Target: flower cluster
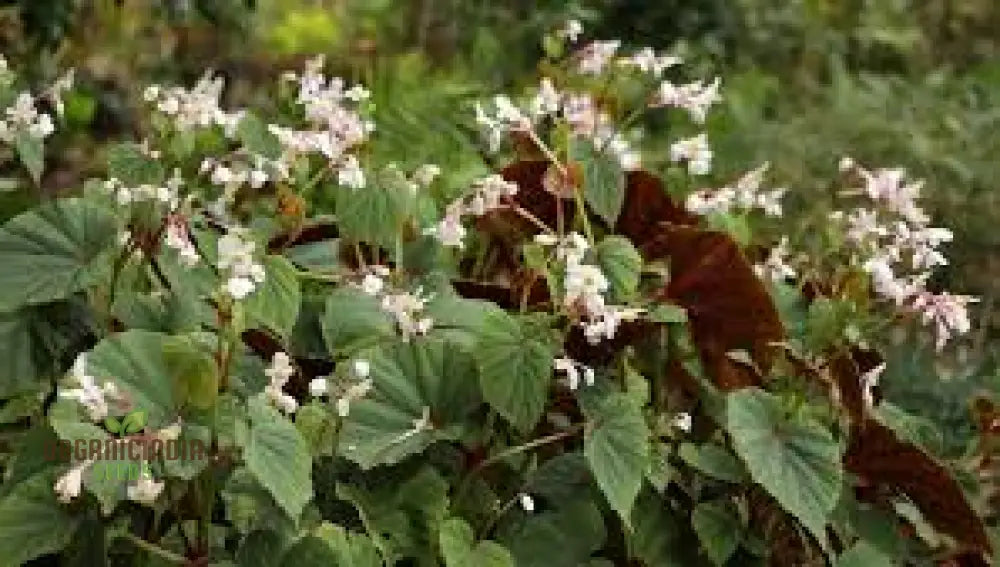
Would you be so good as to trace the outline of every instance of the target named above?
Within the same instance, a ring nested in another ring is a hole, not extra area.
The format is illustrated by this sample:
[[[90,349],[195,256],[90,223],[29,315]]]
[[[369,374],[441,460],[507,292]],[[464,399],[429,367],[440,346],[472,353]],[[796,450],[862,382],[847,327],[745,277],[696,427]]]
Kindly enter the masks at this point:
[[[343,185],[357,190],[366,186],[364,175],[355,156],[346,153],[352,148],[363,143],[375,128],[372,122],[363,118],[356,107],[370,97],[370,93],[358,84],[346,90],[344,81],[338,77],[327,78],[323,73],[324,57],[317,57],[307,63],[301,76],[289,73],[288,78],[299,81],[296,101],[302,108],[308,126],[304,129],[295,129],[272,124],[267,128],[278,138],[285,150],[287,162],[296,155],[315,153],[322,154],[338,171],[338,181]]]
[[[185,131],[213,126],[221,127],[228,137],[233,137],[243,115],[243,111],[227,112],[220,107],[220,100],[226,81],[221,77],[216,77],[210,72],[206,72],[190,90],[179,86],[165,87],[158,85],[150,85],[145,90],[143,96],[146,101],[154,105],[158,111],[171,118],[178,130]]]
[[[88,373],[87,368],[86,353],[81,353],[76,359],[69,374],[71,379],[78,387],[60,390],[60,397],[75,400],[85,407],[89,418],[95,422],[101,421],[111,413],[109,401],[114,402],[121,402],[123,398],[112,381],[105,381],[99,385],[96,378]]]
[[[950,230],[928,225],[930,218],[917,203],[922,185],[921,181],[907,183],[905,171],[899,168],[870,171],[845,157],[840,164],[843,171],[854,172],[864,182],[864,186],[851,192],[863,194],[875,204],[875,208],[859,208],[846,215],[837,214],[845,223],[848,240],[860,251],[864,259],[863,268],[870,274],[875,292],[898,306],[917,312],[925,323],[934,325],[937,349],[941,349],[952,336],[964,334],[972,328],[966,306],[978,300],[970,296],[931,292],[925,287],[933,270],[949,263],[938,247],[954,238]]]
[[[351,404],[356,401],[365,397],[373,388],[373,381],[370,377],[370,362],[363,359],[356,359],[351,366],[351,379],[344,383],[340,384],[339,392],[336,396],[336,405],[338,415],[343,418],[349,416]],[[330,388],[328,378],[316,378],[310,382],[310,391],[313,396],[318,397],[328,395]]]
[[[425,230],[425,234],[431,235],[437,238],[443,245],[461,248],[466,231],[461,222],[462,215],[470,215],[481,216],[490,211],[500,208],[504,198],[514,196],[517,192],[518,188],[516,184],[506,181],[499,175],[494,174],[478,180],[473,184],[471,193],[455,200],[447,206],[444,217],[434,226]]]
[[[230,296],[235,299],[242,299],[254,291],[257,285],[263,283],[266,274],[262,265],[256,262],[253,256],[256,245],[249,237],[246,230],[240,227],[230,227],[226,234],[219,238],[217,245],[218,255],[217,268],[225,275],[226,279],[223,289]]]
[[[784,281],[796,277],[797,273],[795,269],[788,264],[789,250],[789,239],[783,235],[778,244],[770,249],[768,256],[762,263],[755,264],[753,267],[756,274],[760,279],[778,282]]]
[[[760,166],[744,174],[738,179],[733,187],[723,187],[719,189],[702,189],[694,192],[688,196],[685,203],[687,210],[702,215],[717,213],[726,214],[735,209],[744,212],[758,209],[768,216],[779,217],[783,213],[781,201],[787,190],[782,188],[762,192],[761,187],[765,173],[769,167],[769,163],[765,163]]]
[[[291,363],[290,357],[284,352],[279,351],[274,354],[270,365],[264,372],[270,381],[264,390],[264,394],[267,399],[282,411],[286,413],[294,413],[298,407],[297,399],[282,390],[288,381],[296,372]]]
[[[417,288],[414,292],[398,291],[387,291],[388,287],[385,280],[389,275],[389,271],[385,266],[376,265],[370,267],[368,272],[363,278],[360,284],[362,291],[369,295],[380,298],[380,307],[392,317],[405,342],[413,336],[424,335],[433,327],[433,319],[422,314],[429,298],[423,294],[422,288]]]
[[[563,283],[563,306],[581,316],[580,324],[587,342],[593,344],[613,338],[622,322],[637,320],[643,310],[624,306],[608,305],[603,294],[609,289],[609,281],[598,265],[583,261],[590,247],[584,236],[574,232],[561,239],[549,234],[541,234],[535,237],[535,242],[544,246],[555,246],[556,258],[563,263],[565,269]]]
[[[39,111],[37,105],[37,97],[28,91],[22,91],[14,99],[13,103],[5,110],[3,118],[0,122],[0,139],[6,143],[13,143],[18,136],[24,134],[35,139],[45,139],[55,131],[53,119],[48,113]],[[51,101],[58,115],[62,115],[64,107],[62,95],[73,86],[73,72],[70,71],[58,79],[47,89],[40,96]],[[11,88],[15,80],[15,75],[8,67],[6,59],[0,54],[0,85]]]

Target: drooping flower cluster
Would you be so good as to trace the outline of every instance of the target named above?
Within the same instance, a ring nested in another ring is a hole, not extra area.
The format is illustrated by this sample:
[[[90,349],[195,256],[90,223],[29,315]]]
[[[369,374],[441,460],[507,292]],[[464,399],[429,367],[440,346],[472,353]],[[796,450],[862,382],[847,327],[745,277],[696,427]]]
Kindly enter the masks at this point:
[[[226,280],[223,286],[224,291],[234,299],[242,299],[254,291],[257,285],[263,283],[266,275],[263,266],[255,261],[253,255],[256,245],[249,237],[246,230],[240,227],[230,227],[226,234],[219,238],[217,245],[218,255],[217,267],[225,276]]]
[[[58,500],[63,503],[68,503],[79,496],[82,490],[84,474],[95,461],[92,458],[78,462],[56,480],[54,488]]]
[[[444,217],[434,226],[425,230],[425,234],[431,235],[438,239],[443,245],[461,248],[466,231],[461,221],[463,215],[481,216],[502,206],[504,198],[514,196],[517,192],[518,188],[516,184],[506,181],[499,175],[494,174],[480,179],[473,183],[472,190],[468,195],[458,198],[447,206]]]
[[[787,191],[783,188],[766,191],[760,190],[764,176],[769,166],[767,162],[746,173],[738,179],[733,187],[723,187],[719,189],[701,189],[690,194],[686,200],[685,205],[688,210],[697,214],[704,215],[716,213],[726,214],[735,209],[744,212],[758,209],[768,216],[779,217],[783,213],[781,201]]]
[[[367,294],[379,298],[381,308],[392,317],[405,342],[412,337],[426,334],[433,326],[433,319],[422,314],[429,297],[424,295],[422,288],[417,288],[414,292],[391,290],[385,280],[389,275],[389,270],[383,266],[375,265],[368,268],[368,272],[360,283],[361,290]]]
[[[284,352],[279,351],[274,354],[270,365],[264,372],[269,381],[264,390],[265,397],[278,408],[285,413],[293,413],[298,409],[298,404],[295,398],[283,390],[284,387],[296,371],[289,356]]]
[[[874,202],[875,208],[858,208],[846,215],[836,216],[844,221],[848,239],[862,255],[864,269],[870,274],[875,292],[898,306],[918,312],[925,323],[934,325],[937,349],[941,349],[952,336],[964,334],[972,328],[966,307],[977,299],[969,296],[932,292],[925,288],[933,270],[949,263],[938,247],[952,240],[953,236],[949,229],[929,226],[930,218],[917,203],[923,181],[907,182],[904,170],[896,168],[870,171],[846,157],[841,162],[841,169],[859,175],[865,186],[855,191]]]
[[[609,290],[609,281],[598,265],[583,261],[590,247],[584,236],[574,232],[561,239],[549,234],[541,234],[535,237],[535,242],[544,246],[556,245],[555,252],[556,258],[564,265],[563,294],[562,301],[564,307],[580,316],[579,323],[586,339],[591,344],[596,344],[603,340],[613,339],[621,322],[637,320],[643,311],[635,308],[607,304],[603,294]]]
[[[357,380],[346,387],[338,398],[336,404],[339,417],[348,417],[351,403],[363,398],[370,392],[373,387],[373,380],[369,378],[370,370],[370,365],[368,361],[360,359],[353,362],[352,369],[353,377]]]
[[[690,138],[682,139],[672,143],[670,147],[670,161],[675,162],[686,162],[689,175],[704,175],[710,172],[714,155],[708,143],[707,136],[703,133]]]
[[[787,237],[783,236],[777,245],[771,248],[768,256],[764,261],[753,266],[754,271],[760,279],[778,282],[784,281],[796,277],[797,273],[795,269],[788,264],[789,250],[789,241]]]
[[[116,386],[113,382],[107,380],[99,385],[96,378],[88,373],[86,353],[81,353],[76,359],[69,373],[70,378],[77,388],[61,389],[59,393],[60,397],[75,400],[84,406],[90,419],[95,422],[101,421],[111,413],[111,404],[123,399]]]
[[[59,115],[63,114],[64,104],[61,96],[73,86],[73,72],[71,71],[58,79],[38,97],[27,91],[20,92],[10,106],[6,108],[0,124],[0,140],[6,143],[13,143],[18,136],[25,135],[35,139],[45,139],[55,131],[53,119],[48,113],[39,111],[37,105],[37,98],[49,98]],[[9,88],[14,87],[15,75],[8,67],[6,59],[0,54],[0,85]]]
[[[348,154],[350,149],[363,143],[374,129],[374,123],[363,118],[357,109],[358,105],[369,98],[370,93],[358,84],[346,90],[344,81],[336,77],[327,78],[323,73],[324,58],[320,56],[308,62],[301,76],[289,74],[289,78],[298,80],[299,87],[296,101],[302,108],[307,125],[306,129],[295,129],[272,124],[268,128],[278,139],[285,149],[287,162],[296,155],[315,153],[323,155],[338,170],[338,180],[342,185],[355,189],[362,189],[366,184],[363,173],[355,156]]]
[[[151,85],[146,88],[143,95],[145,100],[154,105],[158,111],[171,118],[178,130],[185,131],[213,126],[219,126],[229,138],[234,136],[238,125],[243,115],[243,111],[227,112],[220,107],[220,100],[225,84],[224,78],[215,76],[210,72],[206,72],[190,90],[179,86],[164,87],[159,85]]]
[[[662,82],[650,105],[654,107],[666,106],[680,108],[688,112],[694,122],[698,124],[704,124],[710,108],[721,100],[719,91],[721,80],[717,77],[707,86],[702,80],[680,85],[676,85],[666,79]]]
[[[155,480],[149,467],[148,463],[143,463],[141,469],[138,480],[128,486],[126,490],[127,497],[131,500],[143,504],[149,505],[153,504],[165,487],[165,482]]]

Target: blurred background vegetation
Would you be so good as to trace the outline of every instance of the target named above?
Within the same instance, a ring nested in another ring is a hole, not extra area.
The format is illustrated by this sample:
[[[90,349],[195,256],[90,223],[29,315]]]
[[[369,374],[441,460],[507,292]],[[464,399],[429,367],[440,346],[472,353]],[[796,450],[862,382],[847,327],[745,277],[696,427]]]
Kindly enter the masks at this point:
[[[805,231],[827,217],[837,194],[837,159],[848,154],[869,166],[905,166],[914,176],[927,178],[924,203],[941,225],[955,229],[951,266],[940,276],[942,286],[983,298],[974,310],[976,334],[946,365],[901,349],[886,378],[887,391],[902,405],[917,406],[941,420],[965,420],[969,397],[982,390],[1000,391],[996,338],[1000,337],[1000,54],[1000,1],[980,0],[468,0],[0,0],[0,46],[15,68],[41,81],[70,66],[77,69],[78,94],[68,102],[67,124],[47,149],[50,166],[40,189],[7,183],[0,197],[0,213],[5,219],[46,196],[75,190],[86,175],[100,175],[104,141],[142,133],[140,95],[147,83],[193,82],[209,67],[228,77],[228,102],[266,104],[275,78],[314,54],[326,53],[329,71],[368,85],[374,93],[378,129],[373,158],[413,165],[431,161],[443,167],[457,183],[485,168],[470,123],[472,101],[497,91],[537,83],[541,36],[573,16],[584,23],[587,39],[621,38],[624,44],[681,52],[690,63],[690,76],[723,76],[725,103],[707,125],[717,154],[717,183],[764,161],[771,161],[773,183],[793,189],[789,207],[801,213],[802,226],[783,226],[785,232]],[[666,139],[654,122],[646,130],[648,148],[665,148]],[[663,150],[643,155],[654,171],[665,163]],[[941,374],[958,378],[945,382],[913,378]]]

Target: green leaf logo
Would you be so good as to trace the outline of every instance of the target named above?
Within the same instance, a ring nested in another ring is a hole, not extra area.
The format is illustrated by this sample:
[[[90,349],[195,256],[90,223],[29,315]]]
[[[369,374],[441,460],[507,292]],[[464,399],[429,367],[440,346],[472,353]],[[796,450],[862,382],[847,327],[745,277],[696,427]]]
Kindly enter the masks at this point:
[[[121,424],[122,433],[131,434],[137,433],[145,427],[148,418],[146,410],[135,410],[124,417]]]
[[[108,431],[114,434],[119,434],[122,430],[122,425],[116,418],[112,416],[108,416],[104,421],[104,425]]]

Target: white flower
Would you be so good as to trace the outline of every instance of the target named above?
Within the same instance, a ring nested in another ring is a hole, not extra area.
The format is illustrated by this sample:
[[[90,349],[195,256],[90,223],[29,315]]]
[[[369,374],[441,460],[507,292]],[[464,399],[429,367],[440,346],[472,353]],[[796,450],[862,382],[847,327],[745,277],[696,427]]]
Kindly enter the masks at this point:
[[[370,92],[361,85],[359,84],[354,86],[343,94],[345,98],[354,102],[361,102],[370,98]]]
[[[426,229],[423,234],[434,236],[444,246],[454,247],[459,248],[463,248],[463,240],[467,231],[461,223],[461,219],[458,216],[446,215],[436,226]]]
[[[375,274],[366,274],[362,281],[361,286],[362,291],[367,294],[372,296],[377,295],[381,292],[384,287],[384,280]]]
[[[351,403],[365,397],[373,389],[373,381],[366,378],[349,386],[341,397],[337,399],[337,404],[338,415],[343,418],[349,415]]]
[[[270,365],[264,372],[271,382],[282,386],[295,374],[295,369],[291,364],[291,359],[286,352],[278,351],[272,356],[272,360]]]
[[[181,216],[171,215],[166,218],[165,243],[168,247],[177,250],[182,263],[186,266],[190,267],[195,265],[199,262],[200,257],[192,241],[190,240],[188,228],[186,222]]]
[[[652,48],[645,47],[630,56],[621,60],[620,64],[627,66],[633,66],[646,73],[650,73],[659,78],[665,70],[682,62],[681,58],[671,55],[657,56]]]
[[[570,390],[576,390],[580,386],[581,380],[588,386],[592,386],[595,381],[595,373],[593,369],[567,357],[561,357],[553,359],[553,366],[556,371],[566,373],[566,377],[567,385]]]
[[[279,351],[274,354],[270,365],[264,372],[271,382],[264,389],[265,396],[281,410],[286,413],[294,413],[298,406],[297,402],[294,398],[283,391],[284,386],[295,373],[295,369],[291,364],[291,359],[286,353]]]
[[[356,157],[348,155],[338,171],[338,182],[339,184],[355,190],[364,188],[366,184],[365,175]]]
[[[860,378],[863,394],[864,403],[869,407],[874,407],[874,390],[878,383],[879,379],[887,366],[884,362],[864,373]]]
[[[358,359],[353,362],[353,371],[356,376],[361,379],[364,379],[368,377],[370,373],[370,364],[368,360]]]
[[[670,158],[672,162],[687,161],[689,173],[693,175],[702,175],[706,174],[710,171],[713,153],[708,144],[706,135],[703,133],[694,137],[677,141],[670,146]]]
[[[538,92],[532,100],[529,107],[530,114],[536,118],[557,113],[560,106],[560,97],[549,78],[542,78]]]
[[[686,412],[682,412],[673,416],[670,422],[671,426],[687,433],[691,432],[693,423],[692,416]]]
[[[580,302],[587,311],[592,311],[604,305],[601,294],[609,289],[609,282],[598,266],[589,264],[568,264],[564,281],[564,304],[570,306]]]
[[[583,32],[583,27],[579,20],[571,19],[567,21],[562,29],[558,31],[558,35],[562,36],[572,43],[576,42],[578,38]]]
[[[381,306],[383,310],[392,315],[405,341],[415,335],[422,335],[427,333],[433,325],[432,319],[419,316],[426,303],[426,299],[421,296],[421,290],[419,289],[414,293],[396,293],[383,296]]]
[[[79,496],[82,488],[83,480],[83,475],[87,468],[94,462],[92,458],[78,463],[57,479],[54,485],[54,489],[60,502],[67,503]]]
[[[653,106],[671,106],[681,108],[687,111],[694,122],[701,124],[705,122],[709,108],[721,99],[719,92],[721,81],[717,76],[711,84],[705,85],[700,81],[682,85],[675,85],[669,81],[663,81],[660,85],[659,89],[651,104]]]
[[[86,366],[86,353],[80,353],[76,359],[70,373],[70,377],[80,388],[61,389],[59,395],[64,398],[76,400],[85,407],[91,420],[97,422],[108,416],[110,410],[107,397],[116,398],[118,394],[116,386],[108,380],[103,385],[98,386],[95,378],[87,373]]]
[[[165,486],[164,482],[154,480],[149,472],[145,471],[140,477],[136,483],[131,485],[127,489],[127,497],[131,500],[144,504],[150,505],[156,500]]]
[[[227,280],[224,289],[232,297],[238,300],[243,299],[253,292],[255,288],[255,284],[251,279],[244,277],[232,277]]]
[[[956,295],[946,292],[935,294],[928,292],[922,292],[915,297],[912,307],[922,313],[923,322],[934,324],[936,336],[936,348],[940,351],[953,336],[965,334],[972,328],[968,313],[967,305],[979,301],[974,296]]]
[[[525,493],[520,495],[519,501],[521,506],[526,512],[530,513],[535,510],[535,506],[534,501],[530,495]]]
[[[253,254],[256,246],[254,242],[247,237],[245,231],[238,227],[231,227],[226,234],[219,239],[217,244],[218,258],[217,265],[220,271],[225,273],[227,279],[223,289],[235,299],[241,299],[253,292],[258,284],[263,283],[266,276],[263,266],[254,261]]]
[[[321,377],[310,380],[309,387],[310,395],[314,397],[320,397],[326,395],[328,391],[328,383],[326,379]]]
[[[617,51],[620,45],[620,41],[616,40],[609,41],[595,41],[584,47],[579,54],[578,72],[582,74],[593,75],[600,75]]]
[[[787,258],[789,254],[788,247],[788,238],[783,236],[777,245],[771,249],[767,258],[763,263],[754,266],[754,271],[759,278],[769,280],[776,282],[782,282],[797,275],[796,271],[786,263]]]

